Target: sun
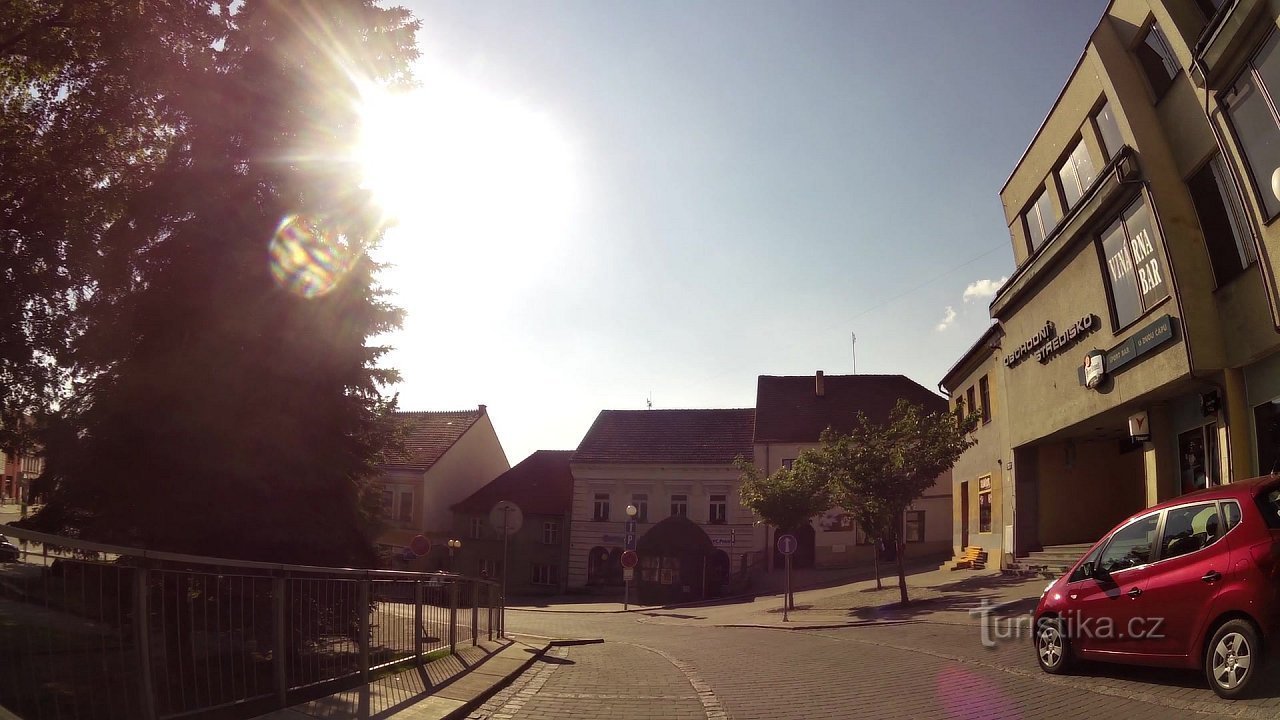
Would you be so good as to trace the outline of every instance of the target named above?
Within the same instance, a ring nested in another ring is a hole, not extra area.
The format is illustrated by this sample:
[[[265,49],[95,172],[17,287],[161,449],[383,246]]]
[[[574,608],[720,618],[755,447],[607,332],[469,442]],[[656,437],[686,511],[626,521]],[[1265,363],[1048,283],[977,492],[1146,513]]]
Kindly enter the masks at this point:
[[[420,68],[417,72],[421,85],[403,93],[370,88],[360,95],[361,128],[355,154],[362,182],[395,227],[393,242],[401,247],[388,249],[388,259],[399,267],[484,262],[490,270],[525,265],[561,239],[579,202],[573,149],[551,114],[523,100],[504,96],[439,68]]]

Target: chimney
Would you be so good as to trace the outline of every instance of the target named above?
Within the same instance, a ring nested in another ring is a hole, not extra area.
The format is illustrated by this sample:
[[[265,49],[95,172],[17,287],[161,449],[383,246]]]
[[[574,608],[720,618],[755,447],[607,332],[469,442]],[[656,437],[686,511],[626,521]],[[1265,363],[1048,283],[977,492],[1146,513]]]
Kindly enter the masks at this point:
[[[824,382],[824,374],[822,370],[817,370],[815,377],[815,394],[819,397],[823,397],[825,393]]]
[[[479,404],[478,409],[481,414],[487,414],[487,405],[483,404]]]

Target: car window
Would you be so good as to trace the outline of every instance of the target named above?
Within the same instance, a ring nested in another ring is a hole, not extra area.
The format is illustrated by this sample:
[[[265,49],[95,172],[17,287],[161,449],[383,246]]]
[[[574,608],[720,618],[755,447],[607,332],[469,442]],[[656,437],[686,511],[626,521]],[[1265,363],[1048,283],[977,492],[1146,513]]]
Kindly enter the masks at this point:
[[[1155,513],[1139,519],[1117,531],[1112,537],[1101,557],[1100,566],[1109,573],[1113,573],[1149,563],[1151,559],[1158,521],[1160,513]]]
[[[1273,529],[1280,529],[1280,488],[1272,488],[1259,495],[1256,499],[1256,503],[1267,526]]]
[[[1223,532],[1229,531],[1240,523],[1241,515],[1241,510],[1238,504],[1234,501],[1226,501],[1222,503],[1224,519],[1224,525]]]
[[[1099,544],[1085,559],[1073,572],[1068,582],[1075,582],[1086,579],[1089,576],[1085,574],[1084,569],[1085,565],[1091,562],[1096,564],[1099,556],[1105,548],[1106,544]]]
[[[1195,552],[1208,546],[1221,537],[1222,531],[1217,503],[1212,502],[1174,508],[1167,511],[1164,529],[1161,540],[1161,559],[1167,559]]]

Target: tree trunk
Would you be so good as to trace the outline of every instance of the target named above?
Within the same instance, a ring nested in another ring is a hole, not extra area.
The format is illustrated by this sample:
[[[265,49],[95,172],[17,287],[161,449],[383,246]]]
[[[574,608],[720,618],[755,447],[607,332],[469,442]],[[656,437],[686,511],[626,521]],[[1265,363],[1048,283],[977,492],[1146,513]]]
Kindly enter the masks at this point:
[[[882,590],[881,575],[879,565],[879,557],[881,544],[882,540],[877,539],[872,540],[874,570],[877,590]]]
[[[904,560],[905,548],[905,544],[901,539],[901,529],[895,529],[892,534],[895,543],[896,551],[896,555],[901,603],[905,606],[909,601],[905,573]]]

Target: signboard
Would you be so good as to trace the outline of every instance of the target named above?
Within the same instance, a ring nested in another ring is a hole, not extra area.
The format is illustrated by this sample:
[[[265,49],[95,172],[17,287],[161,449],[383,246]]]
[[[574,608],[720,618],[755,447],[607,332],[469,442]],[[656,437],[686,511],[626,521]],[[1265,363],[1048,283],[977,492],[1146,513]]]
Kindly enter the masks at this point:
[[[634,570],[632,567],[628,567],[624,566],[623,571],[623,577],[624,581],[631,581],[634,576]]]
[[[511,535],[519,531],[523,523],[523,513],[516,504],[510,501],[503,500],[496,503],[490,513],[490,520],[492,527],[500,533]]]
[[[1148,414],[1145,410],[1137,413],[1129,417],[1128,422],[1130,437],[1135,441],[1149,441],[1151,436]]]
[[[1101,384],[1105,376],[1105,353],[1095,350],[1085,356],[1083,365],[1084,371],[1084,383],[1086,387],[1092,389]]]
[[[620,560],[622,567],[626,569],[630,569],[636,567],[638,563],[638,556],[635,550],[627,550],[622,553]]]
[[[1103,363],[1106,372],[1113,374],[1121,368],[1175,339],[1173,318],[1168,314],[1139,329],[1127,339],[1104,353]],[[1082,386],[1086,385],[1085,370],[1082,366],[1079,370],[1079,381]]]
[[[992,486],[992,479],[989,475],[978,478],[978,489],[980,492],[990,490]]]
[[[794,535],[788,534],[784,534],[777,537],[776,545],[779,552],[784,555],[790,555],[794,554],[798,546],[798,542]]]
[[[636,548],[637,523],[634,519],[626,521],[624,531],[625,536],[624,541],[624,549],[633,552]]]
[[[625,533],[631,534],[635,534],[637,531],[637,521],[633,519],[628,519],[630,520],[625,521],[624,529]]]
[[[422,534],[418,534],[411,540],[409,548],[412,553],[418,557],[426,556],[429,553],[431,546],[430,540]]]
[[[1006,367],[1012,368],[1033,355],[1042,365],[1082,338],[1098,329],[1101,325],[1101,320],[1091,313],[1078,319],[1059,334],[1052,321],[1047,321],[1040,331],[1017,347],[1003,359]]]

